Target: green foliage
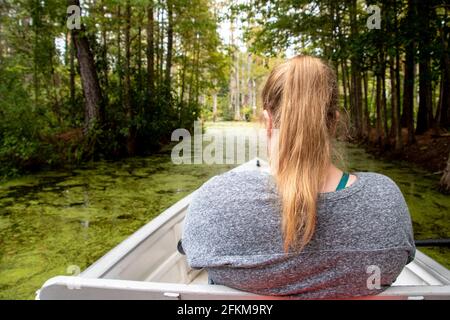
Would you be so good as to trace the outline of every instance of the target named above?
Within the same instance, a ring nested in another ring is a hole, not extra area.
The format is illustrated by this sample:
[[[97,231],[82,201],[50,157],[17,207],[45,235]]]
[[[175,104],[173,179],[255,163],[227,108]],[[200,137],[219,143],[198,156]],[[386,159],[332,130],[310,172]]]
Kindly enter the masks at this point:
[[[143,154],[155,151],[170,140],[171,131],[180,127],[190,129],[195,121],[200,117],[205,106],[200,103],[200,96],[227,85],[227,62],[217,30],[217,17],[212,13],[211,4],[207,0],[184,1],[176,0],[170,1],[174,13],[172,26],[174,41],[172,56],[170,78],[165,78],[168,55],[169,22],[167,16],[169,1],[158,1],[153,3],[153,33],[154,71],[151,94],[149,94],[148,53],[149,36],[147,32],[149,1],[138,0],[130,1],[129,56],[126,52],[126,1],[106,0],[91,2],[82,2],[82,22],[94,59],[94,68],[99,80],[103,98],[100,117],[92,128],[86,130],[85,99],[82,80],[79,73],[80,68],[69,30],[66,26],[66,6],[55,0],[35,1],[12,0],[0,5],[0,177],[18,174],[25,170],[81,163],[87,160],[100,158],[115,159],[128,155],[130,140],[136,145],[134,154]],[[129,74],[129,92],[124,91]],[[126,93],[130,98],[130,104],[126,100]]]

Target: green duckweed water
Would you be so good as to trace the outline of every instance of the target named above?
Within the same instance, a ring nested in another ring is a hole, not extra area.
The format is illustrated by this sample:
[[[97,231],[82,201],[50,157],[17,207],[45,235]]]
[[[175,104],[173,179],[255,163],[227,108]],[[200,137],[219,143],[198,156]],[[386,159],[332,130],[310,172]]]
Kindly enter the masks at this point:
[[[149,157],[136,157],[115,162],[99,161],[78,169],[34,174],[0,184],[0,299],[33,299],[36,291],[47,279],[56,275],[67,274],[69,266],[78,266],[83,270],[124,239],[172,204],[190,193],[211,177],[231,169],[232,165],[172,165],[169,150]],[[375,171],[388,175],[397,182],[405,196],[413,218],[415,235],[417,239],[450,237],[450,197],[438,193],[436,186],[439,178],[404,163],[392,163],[380,161],[354,146],[346,146],[348,168],[355,171]],[[450,267],[450,249],[422,248],[424,252],[448,268]],[[215,129],[235,131],[249,126],[248,124],[216,124]]]

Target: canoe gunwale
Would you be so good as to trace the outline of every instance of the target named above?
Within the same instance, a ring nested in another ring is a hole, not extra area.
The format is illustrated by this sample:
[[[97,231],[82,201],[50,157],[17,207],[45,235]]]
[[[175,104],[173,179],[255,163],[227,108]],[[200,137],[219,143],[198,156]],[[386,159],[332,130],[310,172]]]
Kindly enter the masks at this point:
[[[48,280],[38,294],[37,299],[123,299],[166,299],[189,300],[195,299],[214,300],[232,299],[239,300],[244,300],[248,299],[257,300],[285,300],[300,299],[293,296],[262,296],[237,290],[219,285],[192,285],[173,283],[162,283],[124,280],[87,278],[67,276],[59,276]],[[356,297],[353,299],[450,299],[450,285],[444,286],[403,286],[391,287],[378,295],[361,297]]]
[[[150,222],[143,226],[130,236],[108,252],[79,275],[82,277],[91,278],[101,278],[122,260],[124,259],[132,252],[150,237],[159,229],[171,220],[175,218],[188,207],[194,193],[191,194],[180,200],[172,206],[156,217]],[[180,220],[184,218],[181,216]]]

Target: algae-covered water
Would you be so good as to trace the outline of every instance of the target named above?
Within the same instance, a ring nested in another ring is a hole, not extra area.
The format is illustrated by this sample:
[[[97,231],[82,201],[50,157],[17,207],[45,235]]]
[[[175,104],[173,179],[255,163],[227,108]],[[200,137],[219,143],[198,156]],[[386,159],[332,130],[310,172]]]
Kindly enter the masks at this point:
[[[114,162],[102,161],[89,164],[81,168],[39,173],[0,183],[0,299],[32,299],[37,289],[49,278],[56,275],[71,274],[88,266],[140,227],[178,200],[189,194],[212,176],[228,170],[234,165],[173,165],[169,149],[148,157],[137,157]],[[439,194],[436,188],[439,178],[404,163],[393,163],[376,160],[361,149],[353,146],[347,146],[347,162],[349,169],[357,171],[375,171],[388,175],[398,183],[406,198],[413,218],[416,238],[450,238],[450,197]],[[423,249],[423,251],[448,268],[450,267],[450,249]],[[250,126],[245,124],[216,124],[212,129],[236,132]]]

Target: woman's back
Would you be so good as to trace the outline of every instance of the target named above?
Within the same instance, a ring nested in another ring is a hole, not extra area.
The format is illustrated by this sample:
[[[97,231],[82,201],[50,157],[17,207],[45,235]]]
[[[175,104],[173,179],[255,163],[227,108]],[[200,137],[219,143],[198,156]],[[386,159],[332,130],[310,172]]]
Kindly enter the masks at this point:
[[[216,284],[221,284],[238,289],[265,295],[298,295],[303,298],[337,298],[376,294],[385,289],[394,281],[405,265],[413,259],[415,250],[409,213],[401,192],[392,180],[382,175],[373,173],[356,173],[357,179],[351,186],[339,191],[319,194],[314,237],[300,252],[293,249],[285,254],[281,227],[280,200],[274,179],[269,173],[257,171],[227,172],[212,179],[196,192],[185,221],[183,244],[190,266],[196,268],[206,268],[212,281]],[[373,280],[380,271],[380,288]]]

